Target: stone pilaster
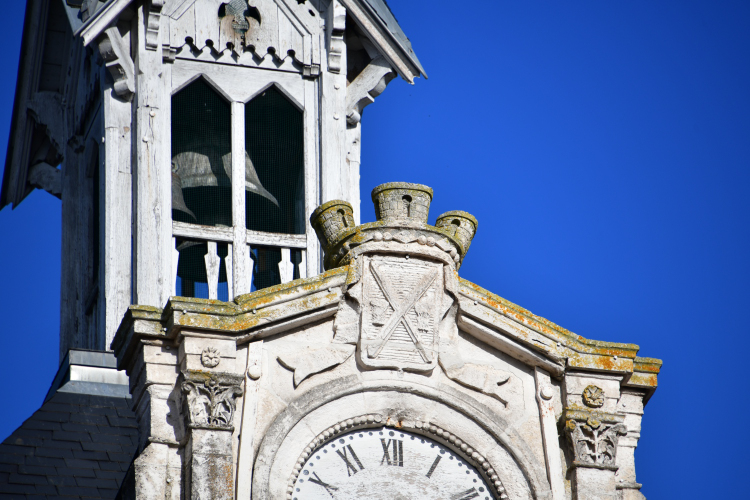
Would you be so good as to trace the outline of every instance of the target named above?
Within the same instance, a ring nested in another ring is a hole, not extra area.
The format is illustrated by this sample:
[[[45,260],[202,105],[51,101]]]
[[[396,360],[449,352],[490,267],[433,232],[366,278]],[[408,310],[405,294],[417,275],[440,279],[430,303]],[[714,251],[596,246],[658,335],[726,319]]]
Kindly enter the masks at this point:
[[[226,500],[234,498],[234,458],[232,440],[237,399],[242,393],[242,375],[235,375],[236,345],[233,340],[211,339],[185,334],[180,347],[181,370],[184,379],[181,385],[184,404],[183,414],[186,421],[187,442],[185,452],[188,497],[192,499],[211,500]]]
[[[179,394],[175,389],[179,376],[177,352],[169,343],[161,341],[136,341],[131,344],[132,350],[126,365],[130,381],[131,404],[138,421],[140,441],[138,446],[139,452],[133,464],[134,496],[137,500],[162,499],[178,500],[181,496],[181,478],[182,462],[179,442],[184,438],[184,430],[179,418],[173,418],[178,414]],[[160,314],[148,309],[142,311],[131,310],[121,326],[122,335],[135,336],[143,334],[156,336],[163,332],[156,326]]]
[[[627,430],[626,434],[620,438],[618,445],[616,483],[616,487],[620,494],[618,500],[644,500],[645,498],[640,492],[641,485],[636,481],[635,460],[634,453],[640,438],[641,424],[643,413],[643,405],[644,392],[636,389],[624,388],[617,406],[617,413],[624,415],[624,424]]]

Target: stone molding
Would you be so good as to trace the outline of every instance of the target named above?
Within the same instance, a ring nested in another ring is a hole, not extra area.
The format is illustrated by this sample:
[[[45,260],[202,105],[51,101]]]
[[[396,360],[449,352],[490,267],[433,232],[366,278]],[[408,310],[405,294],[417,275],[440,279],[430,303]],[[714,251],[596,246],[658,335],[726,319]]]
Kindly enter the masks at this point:
[[[425,224],[432,192],[425,186],[393,182],[377,188],[373,197],[379,206],[377,222],[354,227],[350,205],[336,200],[320,206],[310,219],[326,248],[326,260],[337,267],[319,276],[236,297],[232,302],[172,297],[164,309],[131,306],[113,342],[120,366],[127,367],[144,418],[139,418],[142,434],[153,444],[158,439],[180,453],[185,489],[194,497],[214,492],[224,499],[234,491],[234,470],[243,472],[236,491],[252,492],[253,498],[284,498],[309,454],[338,433],[369,426],[404,428],[438,441],[466,456],[496,489],[494,496],[562,500],[565,492],[558,428],[569,443],[570,481],[578,500],[603,492],[614,496],[617,471],[624,491],[636,484],[632,457],[642,410],[642,396],[654,388],[660,362],[635,356],[638,346],[586,340],[458,277],[457,268],[468,249],[477,223],[468,213],[453,211],[442,215],[436,227]],[[529,430],[538,415],[525,405],[530,395],[523,366],[537,367],[537,400],[544,434],[541,448]],[[549,377],[562,378],[559,401]],[[627,400],[618,397],[622,386],[636,392]],[[236,405],[246,389],[239,415]],[[493,348],[504,354],[491,358]]]
[[[624,419],[622,415],[580,410],[566,409],[563,416],[564,422],[564,428],[574,460],[571,467],[586,467],[617,471],[616,458],[619,438],[627,433],[627,428],[623,423]]]
[[[379,394],[385,391],[394,391],[408,398],[431,400],[456,412],[462,417],[479,425],[487,434],[486,439],[504,448],[515,462],[525,477],[535,499],[550,499],[551,495],[545,470],[535,458],[528,444],[511,423],[475,399],[445,384],[399,380],[397,372],[382,370],[378,378],[366,381],[354,376],[349,376],[324,384],[301,395],[280,412],[268,428],[259,447],[253,473],[253,498],[264,499],[274,498],[271,480],[275,457],[292,431],[304,418],[345,397],[358,394]],[[410,419],[398,416],[408,414],[411,409],[418,412],[425,406],[423,400],[418,408],[402,406],[392,408],[387,411],[369,411],[373,415],[380,413],[384,422],[391,418],[396,426],[412,426]],[[326,430],[343,420],[354,419],[363,414],[353,413],[349,415],[340,414],[321,430]],[[491,469],[499,471],[503,469],[492,462]],[[432,439],[436,438],[425,432],[423,423],[423,433]],[[294,473],[292,464],[288,474]],[[431,419],[427,426],[435,425]],[[299,449],[300,456],[305,450]],[[441,429],[447,427],[442,423]]]

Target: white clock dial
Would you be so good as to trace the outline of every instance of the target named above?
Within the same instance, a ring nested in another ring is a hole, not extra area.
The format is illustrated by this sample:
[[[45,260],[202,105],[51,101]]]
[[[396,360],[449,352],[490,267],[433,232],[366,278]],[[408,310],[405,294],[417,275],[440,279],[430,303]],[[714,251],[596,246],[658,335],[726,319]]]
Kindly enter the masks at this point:
[[[452,450],[425,437],[391,428],[382,427],[359,430],[340,435],[328,442],[312,453],[304,465],[294,485],[293,500],[344,500],[348,499],[365,500],[373,499],[402,500],[428,499],[433,500],[490,500],[493,496],[490,489],[476,469]]]

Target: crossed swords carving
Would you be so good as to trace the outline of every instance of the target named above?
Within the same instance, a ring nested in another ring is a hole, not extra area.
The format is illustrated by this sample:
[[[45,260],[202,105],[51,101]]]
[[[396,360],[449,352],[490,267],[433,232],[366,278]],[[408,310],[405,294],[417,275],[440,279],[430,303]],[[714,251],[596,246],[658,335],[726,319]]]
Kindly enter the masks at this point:
[[[371,345],[368,349],[368,357],[377,358],[394,332],[398,324],[402,323],[420,355],[425,363],[431,363],[431,357],[422,344],[410,320],[406,315],[422,297],[432,284],[438,274],[437,270],[433,270],[422,277],[408,298],[401,302],[396,301],[397,295],[383,278],[381,272],[374,263],[370,262],[370,269],[374,278],[394,312],[382,328],[381,333],[381,341],[379,345]]]

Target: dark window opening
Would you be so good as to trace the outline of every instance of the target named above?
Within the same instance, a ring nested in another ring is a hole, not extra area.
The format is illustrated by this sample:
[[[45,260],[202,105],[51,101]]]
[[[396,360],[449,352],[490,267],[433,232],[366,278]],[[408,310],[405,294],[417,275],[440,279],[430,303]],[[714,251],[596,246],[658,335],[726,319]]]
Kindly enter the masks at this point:
[[[281,278],[279,268],[279,264],[281,260],[281,249],[277,247],[252,247],[250,251],[253,269],[253,278],[250,291],[254,291],[276,285],[281,284]],[[298,249],[291,249],[290,255],[290,259],[294,267],[293,279],[300,279],[300,267],[302,260],[302,251]]]
[[[271,86],[246,104],[245,111],[246,185],[246,225],[248,229],[278,233],[305,234],[304,187],[303,116],[301,111],[276,88]]]
[[[172,220],[212,226],[232,226],[231,163],[231,107],[202,77],[177,93],[172,98],[171,122],[172,134]]]
[[[179,253],[176,288],[177,296],[200,298],[209,298],[208,278],[206,270],[205,256],[208,251],[207,243],[185,239],[177,239],[177,249]],[[217,254],[220,259],[217,295],[217,300],[228,301],[228,286],[226,260],[228,253],[228,243],[217,243]]]

